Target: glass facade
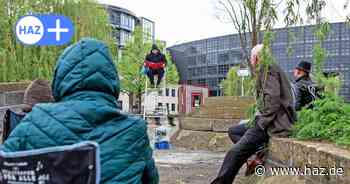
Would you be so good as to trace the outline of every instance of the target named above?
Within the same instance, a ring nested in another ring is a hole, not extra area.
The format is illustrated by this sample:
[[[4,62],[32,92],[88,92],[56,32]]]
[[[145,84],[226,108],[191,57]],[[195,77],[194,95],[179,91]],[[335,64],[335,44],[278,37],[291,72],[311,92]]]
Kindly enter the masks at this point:
[[[239,40],[239,36],[237,35],[230,35],[191,42],[173,46],[169,48],[179,72],[180,72],[180,82],[190,84],[199,84],[208,86],[213,96],[221,94],[219,84],[225,78],[228,71],[232,66],[236,66],[240,64],[242,59]],[[312,62],[312,51],[313,47],[317,41],[314,32],[314,26],[304,26],[289,28],[275,29],[275,38],[272,44],[272,51],[275,58],[280,65],[289,75],[292,80],[292,72],[297,63],[302,60],[306,60]],[[343,85],[340,94],[345,97],[347,101],[350,101],[350,27],[345,23],[333,23],[331,26],[331,32],[323,44],[327,51],[328,56],[325,65],[325,72],[335,72],[339,73],[343,81]]]

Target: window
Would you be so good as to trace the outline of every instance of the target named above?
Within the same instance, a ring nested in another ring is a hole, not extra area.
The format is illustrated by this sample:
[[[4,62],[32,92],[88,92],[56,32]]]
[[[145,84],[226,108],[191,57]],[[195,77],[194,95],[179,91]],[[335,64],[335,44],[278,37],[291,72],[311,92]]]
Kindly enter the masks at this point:
[[[205,85],[206,83],[206,79],[199,79],[198,82],[200,85]]]
[[[169,96],[169,88],[166,88],[166,96]]]
[[[204,53],[203,55],[199,55],[197,58],[197,63],[200,64],[206,64],[206,56]]]
[[[222,53],[224,54],[219,54],[218,58],[218,62],[221,63],[227,63],[225,62],[229,61],[229,54],[227,53]]]
[[[128,40],[129,42],[130,37],[131,39],[131,34],[127,32],[123,31],[121,31],[120,34],[120,43],[121,45],[125,45]]]
[[[158,103],[158,107],[162,107],[164,105],[162,103]]]
[[[188,65],[191,66],[195,66],[196,64],[196,56],[191,56],[189,57],[188,58]]]
[[[226,75],[229,69],[229,65],[219,65],[219,72],[218,73],[222,75]]]
[[[176,90],[174,89],[173,88],[171,94],[172,92],[172,97],[175,97],[176,95]]]
[[[218,73],[217,66],[210,66],[206,69],[208,70],[208,74],[211,75],[216,75]]]
[[[169,103],[166,103],[166,108],[168,112],[169,110]]]
[[[208,80],[208,86],[211,88],[213,88],[217,86],[218,82],[217,83],[217,78],[211,78],[209,79]]]
[[[110,13],[110,17],[109,15],[110,21],[111,23],[115,23],[115,14],[114,13]]]
[[[171,104],[171,111],[175,112],[176,110],[176,104],[172,103],[174,104]]]
[[[210,54],[208,54],[207,61],[208,64],[217,64],[217,54],[215,53],[216,54],[212,53]]]

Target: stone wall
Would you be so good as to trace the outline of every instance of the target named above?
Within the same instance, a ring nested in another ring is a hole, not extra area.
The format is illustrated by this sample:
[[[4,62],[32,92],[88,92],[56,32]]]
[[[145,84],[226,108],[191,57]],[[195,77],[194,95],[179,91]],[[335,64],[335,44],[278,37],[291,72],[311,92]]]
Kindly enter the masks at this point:
[[[350,150],[348,149],[338,147],[332,144],[316,142],[300,141],[289,139],[274,138],[270,141],[269,152],[269,157],[268,162],[270,166],[285,167],[289,167],[305,169],[305,168],[310,169],[323,167],[329,169],[334,168],[343,170],[343,175],[332,175],[333,173],[328,174],[330,175],[316,176],[309,176],[310,173],[300,177],[308,184],[350,184]]]
[[[204,104],[196,111],[180,118],[180,131],[177,137],[172,139],[175,146],[184,147],[195,150],[198,149],[216,151],[226,151],[232,144],[227,135],[228,128],[238,124],[241,119],[246,119],[246,112],[248,108],[255,100],[251,97],[209,97],[204,100]]]

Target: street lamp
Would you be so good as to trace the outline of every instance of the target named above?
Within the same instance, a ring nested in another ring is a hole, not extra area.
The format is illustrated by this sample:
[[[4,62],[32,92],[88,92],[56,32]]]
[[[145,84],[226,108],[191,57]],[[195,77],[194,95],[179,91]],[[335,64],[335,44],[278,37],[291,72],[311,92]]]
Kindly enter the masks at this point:
[[[237,71],[237,75],[242,78],[241,85],[242,85],[241,88],[242,92],[241,90],[241,96],[244,96],[244,78],[249,76],[250,74],[249,70],[247,69],[249,68],[241,68]]]
[[[220,93],[219,96],[224,96],[224,90],[223,92],[224,87],[222,83],[219,84],[219,89]]]

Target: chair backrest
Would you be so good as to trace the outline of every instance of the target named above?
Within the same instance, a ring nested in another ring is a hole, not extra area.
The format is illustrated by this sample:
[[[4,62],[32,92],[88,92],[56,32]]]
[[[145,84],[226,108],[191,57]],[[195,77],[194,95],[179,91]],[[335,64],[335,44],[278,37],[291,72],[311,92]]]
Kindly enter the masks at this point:
[[[15,183],[26,184],[98,184],[100,180],[100,169],[99,148],[96,142],[83,142],[82,143],[66,146],[55,147],[35,150],[9,153],[0,152],[0,184],[11,184]]]
[[[4,116],[3,126],[2,135],[2,141],[4,142],[8,137],[12,131],[20,122],[24,117],[25,115],[25,113],[19,113],[15,112],[10,109],[7,109]]]

